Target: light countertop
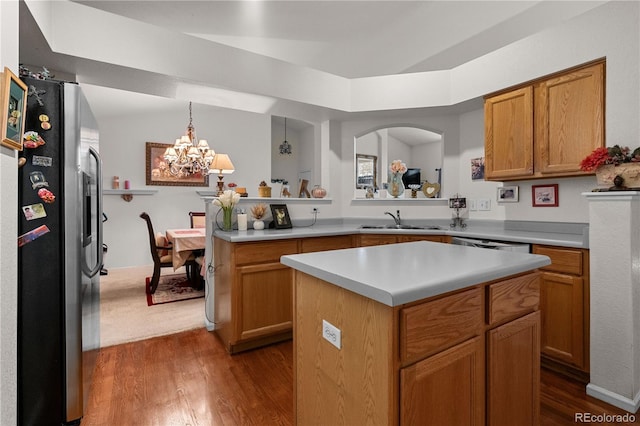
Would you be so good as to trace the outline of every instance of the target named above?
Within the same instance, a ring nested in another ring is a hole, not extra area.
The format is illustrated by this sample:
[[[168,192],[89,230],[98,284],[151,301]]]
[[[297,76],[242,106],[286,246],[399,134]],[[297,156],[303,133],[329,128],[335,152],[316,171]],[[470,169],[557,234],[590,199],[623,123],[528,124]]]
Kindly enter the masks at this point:
[[[466,229],[450,229],[447,225],[438,230],[424,229],[362,229],[359,224],[316,224],[312,226],[300,227],[294,227],[290,229],[274,229],[238,231],[228,232],[216,230],[214,236],[230,242],[249,242],[295,238],[301,238],[353,234],[386,234],[409,235],[442,235],[457,236],[469,238],[550,245],[577,248],[588,248],[588,238],[583,234],[562,232],[563,230],[553,224],[543,225],[534,230],[506,229],[502,227],[470,224]]]
[[[552,263],[547,256],[486,249],[439,243],[422,241],[405,243],[282,256],[281,262],[290,267],[389,306],[396,306],[535,269]]]

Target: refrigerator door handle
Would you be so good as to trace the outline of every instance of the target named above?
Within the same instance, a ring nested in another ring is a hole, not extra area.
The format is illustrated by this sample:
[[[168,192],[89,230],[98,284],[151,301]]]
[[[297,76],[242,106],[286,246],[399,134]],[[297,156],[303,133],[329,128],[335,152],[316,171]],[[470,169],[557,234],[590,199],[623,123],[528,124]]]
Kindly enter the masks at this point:
[[[97,194],[96,207],[97,208],[96,217],[102,217],[102,165],[100,155],[93,147],[89,147],[89,152],[96,162],[96,190]],[[96,264],[93,269],[91,269],[86,273],[90,277],[95,276],[101,269],[103,265],[103,249],[102,244],[103,240],[102,235],[103,228],[101,220],[97,220],[96,223],[98,241],[95,245],[96,249]]]

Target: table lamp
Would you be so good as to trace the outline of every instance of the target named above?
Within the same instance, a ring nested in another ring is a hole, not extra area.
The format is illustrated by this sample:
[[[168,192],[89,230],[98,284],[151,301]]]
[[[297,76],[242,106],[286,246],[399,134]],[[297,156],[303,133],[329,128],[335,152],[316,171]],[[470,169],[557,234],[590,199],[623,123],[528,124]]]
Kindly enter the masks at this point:
[[[218,190],[217,194],[218,196],[222,195],[224,186],[223,179],[223,174],[230,174],[234,172],[234,167],[228,155],[226,154],[216,153],[210,167],[209,174],[218,173],[218,183],[217,181]]]

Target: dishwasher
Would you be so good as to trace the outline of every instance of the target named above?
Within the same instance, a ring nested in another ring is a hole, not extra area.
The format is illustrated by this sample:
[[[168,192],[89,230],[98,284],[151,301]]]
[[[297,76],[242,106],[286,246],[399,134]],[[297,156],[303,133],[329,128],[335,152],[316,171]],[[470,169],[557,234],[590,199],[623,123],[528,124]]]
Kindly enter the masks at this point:
[[[518,252],[530,253],[530,244],[510,242],[504,242],[489,240],[458,237],[452,237],[451,244],[498,250],[502,250]]]

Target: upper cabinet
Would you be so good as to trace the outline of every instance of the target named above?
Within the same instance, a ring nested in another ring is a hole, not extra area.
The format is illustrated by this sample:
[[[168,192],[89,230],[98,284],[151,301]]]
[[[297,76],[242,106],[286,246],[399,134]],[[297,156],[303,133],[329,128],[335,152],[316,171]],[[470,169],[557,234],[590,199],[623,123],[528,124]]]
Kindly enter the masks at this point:
[[[598,61],[546,77],[509,91],[487,96],[485,100],[485,180],[502,181],[584,175],[580,168],[580,162],[596,148],[605,146],[604,135],[604,61]]]

